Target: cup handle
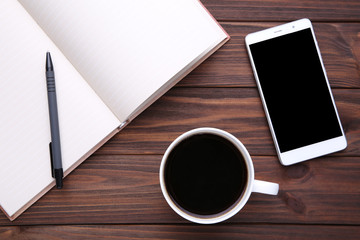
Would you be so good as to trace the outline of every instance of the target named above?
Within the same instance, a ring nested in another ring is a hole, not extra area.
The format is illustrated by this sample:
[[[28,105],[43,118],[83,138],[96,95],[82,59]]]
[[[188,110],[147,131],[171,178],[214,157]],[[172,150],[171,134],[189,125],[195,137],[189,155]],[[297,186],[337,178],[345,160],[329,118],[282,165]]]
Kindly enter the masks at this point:
[[[265,181],[257,180],[255,178],[253,185],[252,193],[253,192],[254,192],[266,194],[273,195],[277,195],[279,190],[279,184]]]

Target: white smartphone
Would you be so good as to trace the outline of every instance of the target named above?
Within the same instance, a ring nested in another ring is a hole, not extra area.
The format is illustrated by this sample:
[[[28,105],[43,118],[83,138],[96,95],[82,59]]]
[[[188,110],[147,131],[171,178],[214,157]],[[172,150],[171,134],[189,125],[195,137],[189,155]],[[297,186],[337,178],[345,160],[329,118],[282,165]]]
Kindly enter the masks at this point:
[[[345,149],[347,144],[332,94],[316,39],[314,33],[312,25],[309,19],[302,19],[247,35],[245,39],[246,45],[257,84],[276,149],[280,162],[284,165],[289,165]]]

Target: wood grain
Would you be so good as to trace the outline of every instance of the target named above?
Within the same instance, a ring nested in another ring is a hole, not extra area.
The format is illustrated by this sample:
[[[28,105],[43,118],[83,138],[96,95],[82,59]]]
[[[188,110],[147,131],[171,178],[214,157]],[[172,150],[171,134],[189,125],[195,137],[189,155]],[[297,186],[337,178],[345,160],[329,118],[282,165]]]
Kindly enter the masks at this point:
[[[174,88],[166,94],[102,147],[95,154],[163,154],[170,143],[178,136],[184,132],[197,127],[216,127],[230,132],[243,142],[252,155],[276,155],[274,146],[257,89],[253,88]],[[360,131],[359,127],[360,115],[360,91],[352,89],[334,89],[333,92],[339,113],[349,145],[345,151],[335,154],[343,156],[360,156]]]
[[[215,226],[175,225],[85,225],[63,226],[7,227],[0,227],[0,238],[5,240],[10,239],[14,240],[31,239],[45,239],[49,240],[62,239],[64,240],[69,239],[73,240],[80,239],[94,240],[103,239],[160,239],[185,239],[189,240],[193,239],[200,240],[205,239],[222,239],[220,240],[235,239],[249,240],[258,239],[281,240],[289,239],[294,240],[310,239],[319,240],[337,239],[339,240],[348,239],[346,240],[358,239],[360,231],[359,227],[355,226],[328,226],[306,225],[269,225],[265,224],[257,225],[219,225]]]
[[[64,189],[60,190],[54,188],[12,223],[0,212],[0,239],[293,239],[359,239],[360,231],[360,40],[360,0],[308,0],[304,1],[256,0],[251,1],[231,0],[202,0],[203,3],[231,36],[231,40],[144,112],[67,177],[64,182]],[[305,17],[312,20],[319,45],[338,109],[348,141],[348,148],[344,151],[288,167],[281,166],[278,161],[257,90],[245,47],[244,39],[246,34]],[[209,226],[191,224],[172,211],[164,199],[160,190],[158,173],[162,155],[169,144],[182,133],[191,129],[206,126],[221,128],[233,134],[244,143],[253,158],[256,179],[278,182],[280,186],[279,196],[252,194],[246,206],[235,216],[223,223]]]
[[[255,87],[255,81],[248,57],[244,41],[246,35],[253,32],[258,31],[284,23],[285,22],[257,23],[233,23],[223,22],[222,25],[226,31],[230,34],[231,38],[229,42],[214,54],[179,83],[178,86],[199,87]],[[330,83],[333,88],[360,88],[360,24],[354,23],[313,23],[316,36]]]
[[[64,188],[60,190],[54,188],[11,224],[18,225],[71,224],[150,224],[189,223],[177,215],[167,204],[160,190],[158,173],[162,155],[109,155],[105,156],[92,156],[64,180]],[[323,157],[288,167],[282,167],[276,157],[253,156],[256,179],[277,182],[280,186],[280,192],[278,196],[272,196],[253,193],[246,206],[236,215],[225,223],[275,223],[298,224],[357,224],[360,217],[360,164],[359,157]],[[0,215],[0,225],[8,225],[9,223],[5,216]]]
[[[316,21],[354,21],[359,22],[360,18],[360,2],[356,0],[347,0],[343,1],[331,0],[319,0],[297,1],[271,0],[266,1],[262,0],[243,1],[227,0],[217,1],[219,0],[202,0],[203,4],[207,7],[217,20],[226,21],[289,21],[306,17]]]

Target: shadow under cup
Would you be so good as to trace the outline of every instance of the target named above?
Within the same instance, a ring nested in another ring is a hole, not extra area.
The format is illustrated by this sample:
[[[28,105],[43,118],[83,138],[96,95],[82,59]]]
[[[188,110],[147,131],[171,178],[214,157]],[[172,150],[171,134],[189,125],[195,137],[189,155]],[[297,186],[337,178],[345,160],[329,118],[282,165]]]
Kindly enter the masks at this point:
[[[254,173],[252,164],[249,166],[250,157],[244,146],[236,139],[237,143],[234,143],[234,137],[228,133],[221,130],[209,128],[202,128],[193,130],[182,135],[171,144],[164,156],[160,170],[160,180],[163,193],[165,198],[174,211],[188,220],[199,223],[215,223],[225,220],[235,214],[241,209],[248,199],[252,190],[250,182],[254,180]]]

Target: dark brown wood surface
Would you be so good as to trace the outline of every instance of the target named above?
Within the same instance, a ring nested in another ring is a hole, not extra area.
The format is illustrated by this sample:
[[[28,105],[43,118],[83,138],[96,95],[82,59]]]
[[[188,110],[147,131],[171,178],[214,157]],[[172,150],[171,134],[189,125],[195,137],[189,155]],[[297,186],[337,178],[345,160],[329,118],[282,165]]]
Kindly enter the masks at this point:
[[[0,239],[140,239],[144,238],[155,239],[359,239],[360,233],[360,0],[341,1],[323,0],[277,1],[203,0],[204,4],[230,35],[230,41],[167,93],[146,110],[123,130],[109,141],[67,177],[62,190],[53,189],[13,222],[9,221],[4,214],[0,212]],[[347,150],[288,167],[282,166],[277,158],[244,44],[244,38],[248,33],[304,17],[312,19],[317,38],[339,113],[348,141]],[[247,204],[241,212],[223,223],[207,226],[193,224],[176,215],[167,204],[160,190],[158,173],[162,155],[170,143],[182,133],[191,129],[204,126],[220,128],[231,133],[241,140],[248,149],[253,159],[256,179],[278,182],[280,186],[279,196],[252,194]]]

